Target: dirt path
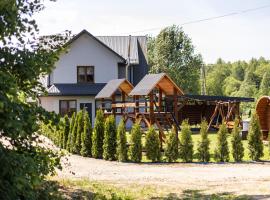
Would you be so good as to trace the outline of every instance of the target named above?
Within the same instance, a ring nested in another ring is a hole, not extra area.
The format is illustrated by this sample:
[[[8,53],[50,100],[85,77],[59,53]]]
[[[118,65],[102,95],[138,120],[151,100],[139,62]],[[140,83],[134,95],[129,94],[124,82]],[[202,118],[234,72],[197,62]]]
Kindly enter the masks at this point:
[[[85,158],[80,156],[72,155],[68,157],[68,162],[64,161],[66,166],[63,171],[59,172],[59,177],[72,178],[89,178],[90,180],[103,181],[121,185],[130,184],[164,186],[180,190],[192,189],[193,190],[203,190],[207,192],[232,192],[236,194],[255,195],[268,195],[263,198],[264,199],[270,198],[270,163],[231,164],[185,164],[181,163],[169,164],[143,164],[125,163],[113,162],[89,158]]]

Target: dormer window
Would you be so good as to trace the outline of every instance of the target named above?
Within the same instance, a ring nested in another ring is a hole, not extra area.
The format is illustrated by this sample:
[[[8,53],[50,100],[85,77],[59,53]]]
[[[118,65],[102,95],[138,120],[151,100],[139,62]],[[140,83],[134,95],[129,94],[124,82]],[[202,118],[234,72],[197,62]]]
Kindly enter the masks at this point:
[[[78,66],[77,69],[77,82],[80,83],[94,83],[94,66]]]

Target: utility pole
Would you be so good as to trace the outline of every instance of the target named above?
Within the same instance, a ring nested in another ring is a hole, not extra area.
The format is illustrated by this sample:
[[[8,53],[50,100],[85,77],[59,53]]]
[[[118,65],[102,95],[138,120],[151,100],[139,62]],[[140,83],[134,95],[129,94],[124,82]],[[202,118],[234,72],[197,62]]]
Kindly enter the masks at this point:
[[[206,65],[202,64],[201,69],[201,95],[206,95],[206,79],[205,70],[205,66]]]

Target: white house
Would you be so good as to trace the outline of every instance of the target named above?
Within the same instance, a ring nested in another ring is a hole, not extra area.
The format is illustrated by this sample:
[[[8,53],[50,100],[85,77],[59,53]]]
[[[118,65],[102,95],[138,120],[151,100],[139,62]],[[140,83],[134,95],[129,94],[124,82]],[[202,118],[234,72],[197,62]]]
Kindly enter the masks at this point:
[[[72,113],[86,107],[90,115],[90,119],[94,122],[96,107],[95,96],[104,86],[109,80],[120,78],[126,78],[126,69],[128,69],[127,78],[129,81],[135,85],[141,80],[144,75],[148,73],[146,36],[101,36],[95,37],[87,31],[83,30],[68,42],[68,49],[67,53],[62,54],[55,66],[53,72],[42,79],[47,88],[48,94],[40,96],[40,105],[48,111],[54,111],[63,115]]]

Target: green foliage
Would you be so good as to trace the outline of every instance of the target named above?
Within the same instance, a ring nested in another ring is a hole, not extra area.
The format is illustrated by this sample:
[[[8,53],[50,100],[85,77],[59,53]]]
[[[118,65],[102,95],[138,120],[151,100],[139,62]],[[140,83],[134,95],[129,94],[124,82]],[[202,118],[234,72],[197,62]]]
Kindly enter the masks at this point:
[[[125,123],[123,119],[122,119],[119,124],[117,130],[117,157],[118,161],[124,162],[128,160],[128,159],[127,150],[128,152],[127,143],[126,132]]]
[[[64,125],[63,129],[62,144],[62,148],[66,149],[67,148],[67,144],[70,128],[70,123],[69,119],[67,115],[64,116],[64,121],[63,125]]]
[[[70,141],[70,149],[69,149],[71,153],[76,153],[75,145],[76,143],[77,134],[78,118],[78,114],[76,114],[74,122],[72,129]]]
[[[206,120],[203,120],[201,124],[200,134],[201,138],[198,144],[198,160],[202,162],[209,162],[210,158],[210,141],[208,137],[208,125]]]
[[[167,136],[166,141],[165,153],[166,159],[170,162],[176,161],[179,155],[178,148],[179,141],[177,137],[177,135],[175,129],[171,130]]]
[[[80,153],[82,156],[86,156],[90,157],[92,156],[91,152],[92,146],[92,126],[90,121],[89,114],[86,109],[85,111],[84,109],[83,116],[83,131],[81,135],[81,148]]]
[[[145,140],[146,157],[153,162],[155,162],[160,161],[161,155],[160,146],[160,142],[158,133],[155,130],[153,126],[151,126],[148,130],[145,137],[146,142]]]
[[[228,134],[228,131],[225,123],[224,122],[220,125],[217,138],[217,146],[214,153],[214,157],[217,162],[228,162],[229,160],[229,150],[227,138]]]
[[[116,160],[116,155],[117,139],[117,135],[116,124],[115,119],[113,115],[110,115],[105,121],[104,135],[103,148],[103,158],[106,160]]]
[[[203,63],[202,60],[201,55],[195,54],[191,39],[186,35],[182,29],[174,25],[161,30],[157,37],[151,38],[148,43],[148,50],[150,69],[151,73],[157,73],[164,72],[169,74],[176,84],[182,88],[185,92],[190,93],[199,93],[200,86],[199,82],[200,78],[200,69]]]
[[[192,136],[191,138],[192,133],[190,129],[190,127],[188,123],[188,120],[184,120],[181,125],[180,141],[180,145],[178,146],[180,147],[179,152],[180,158],[184,160],[186,162],[192,162],[193,158],[193,147]]]
[[[76,124],[77,122],[76,138],[73,152],[79,154],[81,149],[81,137],[84,127],[83,118],[84,114],[84,110],[80,110],[77,115],[77,119],[78,117]]]
[[[257,161],[264,155],[263,150],[262,134],[259,122],[259,120],[258,116],[255,112],[252,116],[248,133],[248,143],[249,155],[251,159]]]
[[[136,162],[141,162],[142,156],[142,133],[140,127],[140,125],[136,123],[136,124],[133,125],[131,131],[130,144],[129,153],[131,161]]]
[[[66,151],[67,149],[70,153],[72,149],[72,134],[73,128],[75,124],[76,119],[76,115],[75,111],[72,115],[72,117],[70,121],[70,127],[69,129],[68,138],[66,146]]]
[[[242,143],[242,139],[240,133],[239,123],[239,119],[236,118],[234,122],[234,126],[231,134],[232,136],[231,140],[232,148],[232,153],[233,157],[236,162],[242,161],[244,154],[244,148]]]
[[[102,158],[103,154],[103,148],[104,130],[104,116],[102,110],[98,110],[96,114],[95,122],[94,127],[92,139],[92,156],[95,158]]]
[[[270,73],[268,69],[264,74],[262,80],[259,91],[259,95],[261,96],[266,95],[266,96],[270,94],[269,87],[270,89]]]
[[[40,191],[38,190],[44,182],[46,176],[54,172],[54,167],[59,167],[59,158],[57,154],[36,144],[38,142],[37,133],[43,124],[48,124],[48,119],[54,117],[54,113],[49,113],[38,106],[38,96],[45,91],[42,85],[39,81],[40,77],[51,72],[54,64],[58,59],[58,55],[63,49],[58,48],[59,46],[53,46],[57,40],[65,40],[65,37],[53,38],[51,43],[47,45],[47,49],[43,49],[39,39],[38,28],[33,18],[34,14],[42,10],[44,7],[41,1],[27,0],[13,1],[15,0],[1,0],[0,5],[1,20],[0,27],[0,41],[1,45],[0,52],[1,57],[0,78],[0,129],[1,134],[0,151],[0,196],[3,199],[39,199]],[[11,147],[6,145],[7,143],[11,143]],[[31,98],[32,102],[28,102]],[[48,198],[44,195],[43,198]]]

